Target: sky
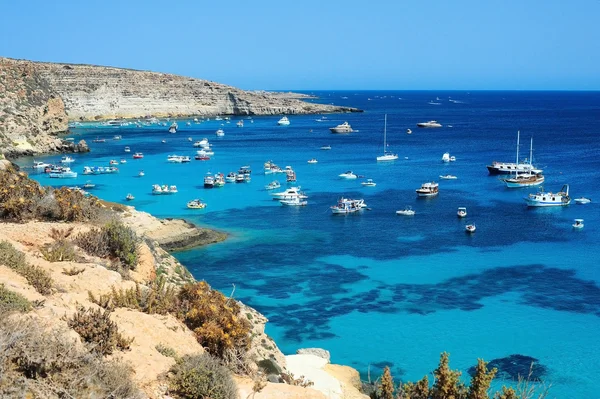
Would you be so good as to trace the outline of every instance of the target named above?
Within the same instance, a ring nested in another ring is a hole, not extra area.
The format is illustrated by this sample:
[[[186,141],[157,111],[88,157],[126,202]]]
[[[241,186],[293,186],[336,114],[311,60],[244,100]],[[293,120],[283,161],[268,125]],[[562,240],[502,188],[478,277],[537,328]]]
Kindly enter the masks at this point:
[[[600,90],[600,0],[345,0],[256,1],[155,0],[87,1],[71,0],[0,0],[0,56],[41,61],[94,64],[171,73],[215,81],[250,90],[456,90]]]

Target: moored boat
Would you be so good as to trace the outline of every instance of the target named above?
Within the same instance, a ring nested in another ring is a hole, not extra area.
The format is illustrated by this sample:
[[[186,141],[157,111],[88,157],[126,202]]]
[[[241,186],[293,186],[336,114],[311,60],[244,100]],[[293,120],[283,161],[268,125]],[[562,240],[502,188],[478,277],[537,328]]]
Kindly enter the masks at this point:
[[[213,175],[209,172],[205,175],[204,180],[204,187],[207,188],[213,188],[215,180]]]
[[[362,186],[371,187],[375,187],[376,185],[376,183],[371,179],[367,179],[366,181],[362,182],[361,183]]]
[[[387,114],[386,114],[384,118],[384,132],[383,151],[383,155],[375,157],[378,162],[387,161],[392,161],[398,159],[398,155],[387,151]]]
[[[215,134],[217,137],[221,137],[225,135],[225,134],[223,130],[224,129],[218,129],[215,133]]]
[[[474,233],[476,231],[476,227],[474,223],[473,223],[465,225],[465,229],[466,233]]]
[[[582,197],[574,199],[575,203],[580,204],[587,204],[591,203],[591,199],[585,198],[586,197]]]
[[[307,201],[299,197],[295,197],[291,199],[284,199],[280,200],[281,205],[292,206],[305,206],[307,205]]]
[[[329,128],[329,129],[332,133],[338,134],[349,133],[353,132],[353,130],[351,126],[348,122],[345,122],[341,124],[334,127]]]
[[[58,168],[49,173],[49,177],[52,178],[76,178],[78,174],[67,167],[61,167],[63,168]]]
[[[524,198],[528,206],[533,207],[563,206],[570,205],[571,199],[569,196],[569,185],[565,183],[559,192],[555,193],[549,192],[544,192],[542,188],[538,193],[533,194],[533,193]]]
[[[366,204],[365,204],[363,199],[356,200],[352,199],[341,198],[336,205],[330,207],[333,214],[346,214],[358,212],[366,208]]]
[[[440,175],[439,178],[445,180],[452,180],[457,179],[457,176],[456,176],[449,174],[447,175]]]
[[[584,227],[584,219],[574,219],[574,224],[573,222],[572,227],[576,229],[580,229]]]
[[[420,188],[416,190],[417,195],[421,197],[430,197],[438,195],[439,191],[439,187],[438,183],[432,182],[427,182],[422,184]]]
[[[347,171],[337,176],[341,177],[339,178],[348,179],[356,179],[358,176],[351,171]]]
[[[267,185],[265,187],[266,190],[271,190],[276,189],[281,187],[281,183],[280,185],[279,181],[276,180],[274,181],[273,181]]]
[[[447,152],[443,154],[442,158],[442,162],[447,163],[451,162],[450,161],[450,154]]]
[[[467,211],[466,207],[459,207],[457,211],[457,215],[459,218],[463,218],[467,216]]]
[[[443,126],[435,120],[430,120],[432,121],[417,123],[417,127],[422,128],[439,128]]]
[[[130,193],[129,192],[125,198],[128,202],[129,201],[134,200],[136,198]]]
[[[313,158],[309,160],[306,162],[310,164],[314,164],[318,163],[318,160],[316,158]]]
[[[411,206],[406,206],[405,209],[396,211],[396,214],[406,216],[414,216],[416,213],[412,208]]]
[[[186,204],[187,208],[192,209],[203,209],[208,205],[199,199],[195,199],[190,201]]]
[[[175,122],[173,122],[168,129],[169,133],[176,133],[178,128],[178,124]]]
[[[276,123],[281,126],[285,126],[290,125],[290,122],[287,116],[284,116]]]
[[[142,159],[144,157],[143,153],[137,152],[133,155],[133,159]]]
[[[131,148],[127,146],[124,148],[124,152],[128,153],[132,150],[129,149]]]

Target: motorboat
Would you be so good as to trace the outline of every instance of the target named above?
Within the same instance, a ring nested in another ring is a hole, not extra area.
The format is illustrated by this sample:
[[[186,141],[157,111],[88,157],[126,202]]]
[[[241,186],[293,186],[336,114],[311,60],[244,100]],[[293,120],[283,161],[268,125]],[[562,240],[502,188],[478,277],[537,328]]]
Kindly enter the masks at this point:
[[[453,175],[449,174],[447,175],[440,175],[439,178],[445,180],[453,180],[458,179],[456,178],[458,177]]]
[[[190,162],[190,158],[189,156],[175,155],[168,155],[167,161],[171,163],[179,163]]]
[[[94,143],[105,143],[106,141],[106,139],[102,138],[102,139],[97,137],[97,138],[91,141]]]
[[[467,211],[466,207],[459,207],[457,212],[457,216],[460,218],[463,218],[467,216]]]
[[[385,161],[392,161],[398,159],[398,155],[387,151],[387,114],[386,114],[384,118],[384,132],[383,151],[383,155],[377,157],[376,159],[378,162]]]
[[[117,141],[122,139],[122,136],[120,135],[115,135],[113,138],[113,140]]]
[[[249,166],[242,166],[238,171],[236,177],[236,183],[245,182],[250,182],[251,180],[251,170]]]
[[[409,216],[414,216],[416,213],[412,208],[411,206],[406,206],[405,209],[396,211],[396,214],[400,215]]]
[[[456,157],[454,156],[450,156],[450,162],[455,162],[456,161]]]
[[[332,132],[330,133],[341,134],[354,132],[350,124],[347,121],[343,123],[334,127],[328,129]]]
[[[199,199],[195,199],[190,201],[189,201],[186,206],[190,209],[203,209],[208,205]]]
[[[468,233],[474,233],[476,231],[476,227],[474,223],[470,223],[472,224],[467,224],[465,227],[465,231]]]
[[[78,174],[67,167],[63,167],[63,168],[58,169],[53,172],[50,172],[49,177],[52,178],[76,178]]]
[[[137,152],[133,155],[133,159],[142,159],[144,157],[143,153],[139,152]]]
[[[132,150],[129,149],[131,148],[127,146],[124,148],[124,152],[128,153]]]
[[[570,205],[571,199],[569,196],[569,185],[565,183],[559,192],[555,193],[549,192],[544,192],[542,188],[538,193],[533,194],[533,193],[524,198],[528,206],[533,207],[561,206]]]
[[[210,160],[210,158],[206,153],[202,153],[202,155],[199,151],[194,157],[195,160],[199,160],[204,161]]]
[[[126,160],[122,158],[121,160],[120,158],[120,164],[124,164],[128,162]]]
[[[285,126],[290,125],[290,122],[287,116],[284,116],[276,123],[281,126]]]
[[[271,190],[276,189],[281,187],[281,183],[280,185],[279,181],[276,180],[274,181],[273,181],[267,185],[265,187],[266,190]]]
[[[281,173],[286,172],[282,169],[272,161],[268,161],[264,163],[264,173],[266,174]]]
[[[174,185],[169,186],[167,185],[160,185],[156,184],[152,186],[152,194],[158,195],[163,194],[173,194],[178,192],[177,187]]]
[[[109,163],[109,165],[117,165],[120,163],[116,160],[110,160]]]
[[[412,135],[412,131],[409,127],[406,131],[406,133],[410,135],[411,133]]]
[[[232,172],[231,172],[227,174],[225,178],[226,182],[232,183],[236,182],[236,173]]]
[[[36,169],[44,169],[51,166],[50,164],[44,162],[38,161],[34,161],[33,164],[33,168]]]
[[[214,178],[214,177],[209,171],[204,178],[204,187],[207,188],[213,188],[215,179]]]
[[[136,198],[130,193],[124,198],[128,201],[134,200]]]
[[[321,116],[320,118],[315,120],[315,121],[320,122],[325,122],[327,121],[327,117],[325,116]]]
[[[60,163],[65,164],[69,164],[75,161],[74,160],[72,157],[68,156],[63,156],[60,161]]]
[[[450,154],[447,152],[443,154],[442,158],[442,162],[447,163],[451,162],[450,161]]]
[[[94,167],[84,166],[83,170],[83,174],[86,175],[90,175],[111,174],[118,173],[118,168],[114,166],[102,167],[104,166],[98,166]]]
[[[236,123],[237,127],[243,127],[244,125],[244,124],[243,120],[240,120]]]
[[[223,187],[226,183],[226,181],[224,175],[221,173],[216,173],[214,176],[214,187]]]
[[[363,186],[370,187],[375,187],[376,185],[376,184],[372,179],[368,179],[360,184]]]
[[[168,142],[164,139],[160,141],[162,142],[160,143],[164,143],[163,144]]]
[[[339,175],[340,178],[347,179],[356,179],[357,177],[358,176],[351,171],[346,171],[346,172]]]
[[[168,130],[170,134],[171,132],[172,134],[177,132],[178,126],[176,122],[173,122],[170,126]]]
[[[142,177],[145,176],[145,172],[142,170],[140,170],[138,174],[138,177]]]
[[[321,150],[331,150],[331,146],[327,145],[325,146],[320,147]]]
[[[300,187],[290,187],[282,192],[274,193],[270,193],[274,198],[272,199],[277,200],[289,200],[297,197],[301,199],[306,199],[308,198],[304,193],[300,191]]]
[[[318,163],[318,160],[316,158],[313,158],[309,160],[306,162],[310,164],[314,164]]]
[[[519,173],[532,174],[540,174],[544,171],[537,169],[533,166],[531,156],[530,157],[529,161],[519,161],[520,130],[517,133],[517,154],[515,163],[493,161],[491,165],[486,166],[488,170],[490,175],[507,174]],[[530,154],[532,154],[532,150],[530,147]]]
[[[215,133],[217,137],[221,137],[225,135],[223,129],[218,129]]]
[[[289,183],[295,183],[297,179],[295,171],[293,169],[289,168],[290,169],[286,169],[286,182]]]
[[[366,205],[362,199],[358,200],[351,199],[341,198],[336,205],[330,207],[333,214],[346,214],[358,212],[366,208]]]
[[[587,204],[591,203],[591,199],[586,198],[584,197],[580,197],[582,198],[578,198],[574,199],[575,203],[580,204]]]
[[[299,198],[301,197],[296,197],[292,199],[286,199],[280,200],[281,205],[292,206],[306,206],[308,202],[304,199]]]
[[[572,226],[575,229],[582,229],[584,226],[584,219],[574,219],[574,222]]]
[[[188,137],[188,141],[191,142],[193,141],[192,137]]]
[[[196,147],[201,147],[203,148],[208,147],[210,146],[209,142],[207,138],[203,138],[202,140],[197,140],[199,141],[194,142],[193,146]]]
[[[438,195],[439,191],[439,187],[438,183],[432,182],[427,182],[422,184],[420,188],[416,190],[416,193],[421,197],[430,197]]]
[[[442,126],[441,124],[434,120],[430,120],[432,121],[417,123],[417,127],[422,128],[441,128]]]
[[[96,185],[91,182],[89,179],[83,186],[84,189],[90,189],[95,188]]]

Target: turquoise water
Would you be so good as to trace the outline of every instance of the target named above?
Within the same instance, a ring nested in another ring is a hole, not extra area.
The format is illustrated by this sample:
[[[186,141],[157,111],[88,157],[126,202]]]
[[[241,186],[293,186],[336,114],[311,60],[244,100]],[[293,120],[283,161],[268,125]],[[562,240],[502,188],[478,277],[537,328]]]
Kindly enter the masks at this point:
[[[275,126],[279,117],[255,117],[237,129],[235,121],[179,122],[180,132],[170,135],[163,126],[113,128],[90,125],[74,129],[76,139],[86,138],[93,151],[77,156],[73,168],[80,173],[84,165],[105,167],[110,159],[127,158],[118,175],[85,176],[61,181],[34,174],[44,184],[82,184],[88,179],[98,184],[93,194],[121,203],[128,192],[137,198],[129,204],[160,217],[181,217],[231,233],[228,241],[175,255],[199,278],[228,294],[234,283],[236,297],[261,311],[270,319],[267,330],[285,353],[293,353],[297,348],[315,346],[331,350],[333,362],[352,365],[364,374],[378,375],[384,365],[390,365],[397,379],[416,380],[435,368],[441,351],[450,351],[452,366],[466,371],[480,356],[488,360],[519,354],[534,357],[548,369],[544,379],[552,383],[552,397],[598,397],[592,375],[600,366],[600,352],[597,335],[600,330],[600,246],[597,239],[600,225],[598,175],[600,93],[531,92],[321,92],[319,101],[363,108],[365,114],[327,115],[327,122],[318,122],[319,116],[290,116],[291,126]],[[586,196],[595,201],[591,204],[549,209],[528,209],[522,198],[535,189],[506,189],[484,166],[494,160],[514,160],[517,130],[521,130],[522,154],[528,153],[529,137],[534,136],[534,157],[546,173],[545,189],[556,192],[565,183],[570,184],[572,197]],[[284,207],[269,197],[264,185],[284,175],[262,175],[262,165],[267,160],[296,169],[299,183],[309,196],[307,208]],[[235,171],[244,164],[253,167],[252,182],[204,190],[203,174]],[[215,154],[210,161],[171,165],[165,161],[168,154],[193,155],[195,151],[188,139],[210,138]],[[359,215],[333,216],[328,209],[341,196],[364,198],[370,209]],[[439,197],[419,200],[413,191],[423,183],[449,173],[458,176],[458,180],[441,180]],[[401,156],[398,161],[379,165],[374,158],[383,151],[383,118],[388,113],[388,148]],[[340,180],[337,175],[348,170],[377,182],[377,187],[364,188],[358,181]],[[152,196],[151,184],[176,184],[180,193],[170,196]],[[327,129],[346,120],[358,131],[349,135],[331,135]],[[184,203],[200,197],[209,205],[203,210],[187,210]],[[435,119],[445,126],[440,129],[417,129],[415,123]],[[396,216],[395,211],[410,204],[418,213],[413,217]],[[585,218],[585,229],[576,232],[570,227],[574,218]],[[464,221],[455,217],[458,206],[467,206],[469,215]],[[471,237],[464,233],[464,224],[473,221],[478,229]],[[448,150],[458,161],[443,165],[440,157]],[[93,137],[112,138],[117,133],[124,139],[93,144]],[[146,154],[143,160],[130,159],[136,150]],[[213,133],[222,126],[226,136],[218,139]],[[20,165],[30,165],[31,158],[22,158]],[[312,157],[319,159],[316,165],[306,163]],[[322,145],[331,145],[331,151],[319,150]],[[131,146],[131,154],[123,153],[124,146]],[[439,96],[439,105],[427,104]],[[147,176],[136,177],[141,168]]]

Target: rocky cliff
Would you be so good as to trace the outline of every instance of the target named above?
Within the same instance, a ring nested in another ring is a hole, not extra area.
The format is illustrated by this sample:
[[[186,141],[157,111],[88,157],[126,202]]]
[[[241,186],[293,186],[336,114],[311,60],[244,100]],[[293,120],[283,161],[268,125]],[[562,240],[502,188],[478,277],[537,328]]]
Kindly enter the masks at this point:
[[[294,96],[278,93],[244,91],[230,86],[204,80],[162,73],[97,66],[33,62],[0,57],[0,138],[3,152],[11,155],[84,150],[57,138],[57,134],[67,131],[69,120],[97,120],[118,118],[173,117],[216,115],[259,115],[358,112],[354,108],[317,104],[301,101]]]

